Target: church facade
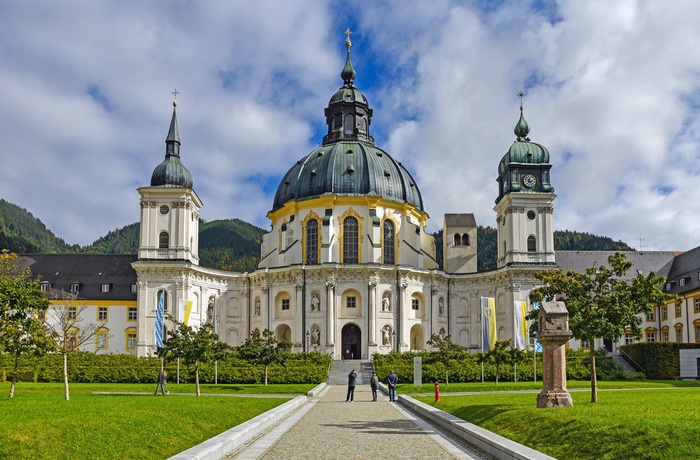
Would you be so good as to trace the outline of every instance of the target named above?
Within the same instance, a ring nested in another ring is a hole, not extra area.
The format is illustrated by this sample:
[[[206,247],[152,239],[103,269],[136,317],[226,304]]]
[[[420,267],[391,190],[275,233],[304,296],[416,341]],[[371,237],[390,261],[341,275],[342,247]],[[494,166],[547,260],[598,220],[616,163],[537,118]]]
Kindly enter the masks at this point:
[[[167,315],[194,326],[209,320],[221,339],[234,346],[241,345],[254,329],[272,329],[278,338],[293,342],[293,351],[319,351],[338,359],[367,359],[374,353],[428,349],[426,343],[432,334],[449,335],[454,341],[474,351],[482,351],[485,325],[491,326],[490,337],[527,345],[523,311],[531,309],[527,295],[535,285],[534,272],[555,267],[553,215],[554,190],[550,181],[549,151],[528,139],[529,127],[521,112],[515,131],[516,139],[497,165],[496,216],[498,236],[498,258],[496,271],[477,273],[477,225],[472,213],[456,213],[443,216],[443,269],[439,269],[434,238],[424,230],[428,216],[418,185],[407,169],[376,145],[370,131],[373,110],[354,82],[356,75],[350,59],[351,44],[348,37],[346,63],[340,74],[344,84],[332,95],[324,112],[328,129],[320,146],[294,164],[282,179],[268,215],[272,229],[263,236],[259,269],[250,273],[227,272],[199,266],[198,243],[200,208],[204,205],[195,192],[193,178],[182,162],[175,107],[167,139],[165,160],[154,169],[150,185],[139,188],[141,212],[138,260],[132,264],[137,276],[138,335],[135,354],[145,357],[154,353],[157,308],[161,299]],[[166,317],[164,329],[174,326]]]

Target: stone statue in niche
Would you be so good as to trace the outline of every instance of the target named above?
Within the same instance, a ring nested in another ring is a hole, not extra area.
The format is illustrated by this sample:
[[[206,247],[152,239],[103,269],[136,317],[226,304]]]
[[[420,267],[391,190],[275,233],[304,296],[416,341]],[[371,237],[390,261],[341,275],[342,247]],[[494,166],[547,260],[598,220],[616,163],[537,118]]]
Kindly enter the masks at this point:
[[[385,294],[382,300],[382,311],[391,311],[391,305],[390,301],[389,294]]]
[[[313,329],[312,331],[312,335],[311,344],[317,346],[315,345],[320,345],[320,330],[318,329]]]
[[[320,311],[320,300],[318,296],[319,295],[313,294],[311,301],[311,311]]]
[[[260,316],[261,314],[261,303],[259,299],[256,299],[255,306],[255,316]]]
[[[390,345],[390,326],[387,325],[382,328],[382,344],[385,345]]]
[[[444,315],[444,300],[441,296],[439,299],[439,306],[438,311],[439,309],[439,315],[442,316]]]
[[[214,319],[214,300],[210,298],[207,309],[207,323],[212,323]]]

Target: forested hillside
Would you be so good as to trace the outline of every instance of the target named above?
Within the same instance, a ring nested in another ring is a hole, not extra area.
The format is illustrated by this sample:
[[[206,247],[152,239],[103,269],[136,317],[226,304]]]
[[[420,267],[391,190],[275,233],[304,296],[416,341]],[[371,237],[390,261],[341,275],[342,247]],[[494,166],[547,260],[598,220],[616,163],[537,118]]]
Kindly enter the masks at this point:
[[[35,252],[52,253],[79,252],[79,245],[70,246],[62,239],[55,236],[40,220],[36,218],[28,211],[0,198],[0,248],[10,249],[14,252],[23,253]]]

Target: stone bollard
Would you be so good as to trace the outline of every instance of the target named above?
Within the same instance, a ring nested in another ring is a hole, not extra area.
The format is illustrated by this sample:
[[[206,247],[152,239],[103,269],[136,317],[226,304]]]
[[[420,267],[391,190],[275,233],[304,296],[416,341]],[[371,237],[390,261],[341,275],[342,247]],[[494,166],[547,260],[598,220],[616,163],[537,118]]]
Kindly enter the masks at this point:
[[[568,314],[564,302],[543,302],[538,313],[538,331],[537,338],[543,345],[544,350],[543,357],[543,390],[537,396],[537,408],[558,407],[568,407],[573,405],[572,398],[566,388],[566,365],[565,344],[572,335],[568,323]]]

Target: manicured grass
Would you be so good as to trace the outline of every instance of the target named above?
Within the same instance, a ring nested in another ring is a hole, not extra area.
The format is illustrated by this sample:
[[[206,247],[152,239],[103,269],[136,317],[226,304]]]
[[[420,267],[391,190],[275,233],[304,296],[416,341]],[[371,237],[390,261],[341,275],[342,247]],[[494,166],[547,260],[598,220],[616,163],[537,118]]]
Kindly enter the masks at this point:
[[[156,384],[71,384],[71,400],[63,400],[63,385],[54,383],[18,383],[13,399],[7,398],[10,384],[4,381],[0,386],[0,458],[65,459],[121,459],[125,458],[156,459],[167,458],[248,420],[289,400],[289,398],[260,398],[201,396],[193,398],[194,385],[168,385],[171,394],[167,396],[152,396]],[[277,394],[300,395],[311,389],[314,385],[202,385],[202,393]],[[92,392],[147,392],[149,395],[99,395]]]
[[[646,382],[658,387],[664,384],[668,389],[655,389],[620,391],[601,389],[597,403],[590,403],[590,392],[571,392],[574,406],[569,408],[537,409],[536,396],[531,393],[513,394],[484,394],[441,397],[441,402],[434,403],[434,397],[417,397],[422,401],[510,439],[561,459],[683,459],[700,458],[700,408],[700,389],[695,385],[685,388],[677,388],[676,382]],[[615,382],[606,382],[605,386],[615,387]],[[616,382],[622,385],[633,382]]]
[[[440,394],[460,392],[483,392],[529,390],[541,391],[543,382],[524,382],[500,382],[496,386],[494,382],[476,383],[452,383],[447,386],[444,382],[440,382]],[[626,381],[597,381],[598,389],[653,388],[690,387],[700,388],[700,381],[690,380],[665,380],[661,381],[647,380],[630,380]],[[434,393],[434,383],[430,382],[417,387],[410,383],[398,384],[397,393],[405,394]],[[590,389],[590,381],[567,381],[567,389]]]

